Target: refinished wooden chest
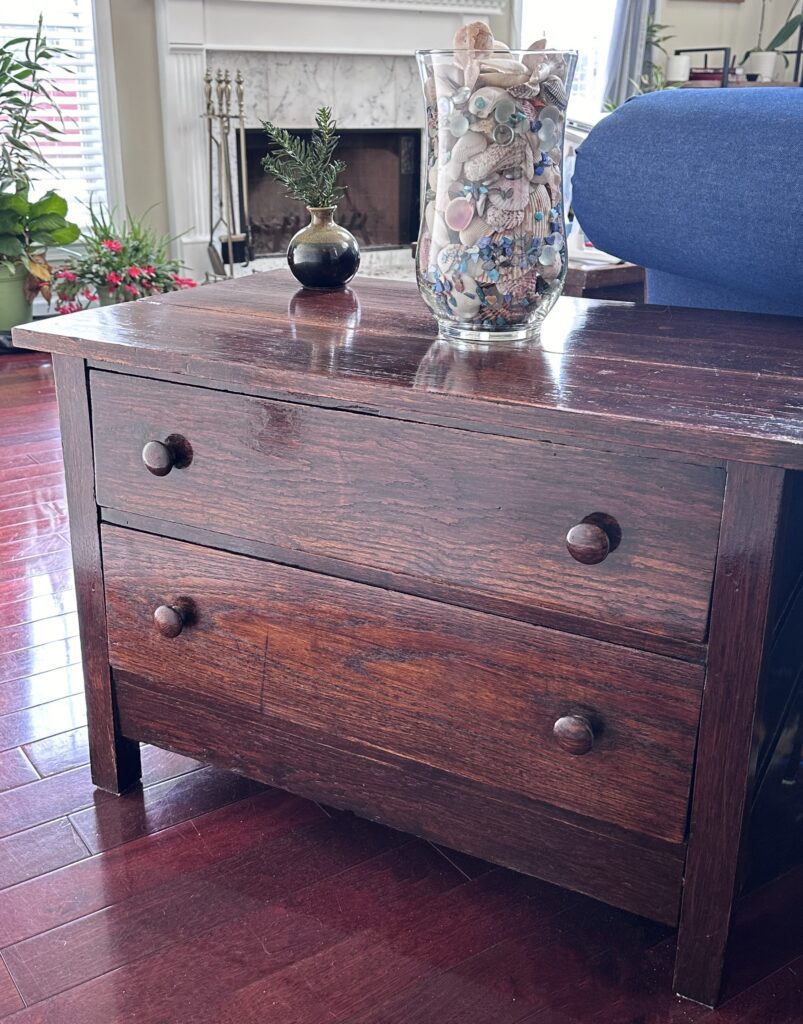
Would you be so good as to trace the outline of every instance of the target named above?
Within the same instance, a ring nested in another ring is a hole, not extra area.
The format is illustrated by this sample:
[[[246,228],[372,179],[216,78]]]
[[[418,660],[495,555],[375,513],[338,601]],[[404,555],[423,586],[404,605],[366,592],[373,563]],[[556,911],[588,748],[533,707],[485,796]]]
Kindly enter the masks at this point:
[[[17,329],[16,344],[53,353],[61,416],[95,783],[119,792],[140,778],[138,741],[160,744],[574,889],[679,928],[676,983],[679,993],[712,1005],[718,995],[733,907],[739,892],[790,868],[789,843],[772,842],[789,825],[779,793],[792,791],[800,759],[803,611],[803,320],[562,299],[546,323],[540,347],[460,351],[434,339],[435,326],[412,285],[367,280],[342,293],[299,292],[290,276],[277,272]]]

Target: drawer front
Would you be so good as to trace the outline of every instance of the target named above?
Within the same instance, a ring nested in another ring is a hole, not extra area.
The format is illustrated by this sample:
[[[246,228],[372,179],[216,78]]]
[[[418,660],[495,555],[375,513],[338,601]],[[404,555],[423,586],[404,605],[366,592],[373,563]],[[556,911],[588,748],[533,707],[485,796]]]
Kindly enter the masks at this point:
[[[723,470],[671,461],[629,457],[278,402],[100,372],[91,373],[98,501],[101,505],[213,531],[460,589],[464,593],[488,596],[693,641],[705,637],[724,486]],[[614,518],[622,534],[617,547],[599,564],[582,564],[567,552],[566,532],[596,512]],[[142,455],[145,443],[170,439],[179,464],[162,477],[149,472]]]
[[[702,667],[472,611],[106,525],[102,532],[111,663],[115,668],[166,687],[195,704],[263,716],[267,726],[285,722],[311,729],[326,745],[356,744],[374,758],[387,756],[436,768],[495,792],[504,791],[673,842],[683,840],[703,674]],[[582,748],[586,737],[591,747],[584,754],[568,752]],[[559,719],[563,745],[553,734]]]

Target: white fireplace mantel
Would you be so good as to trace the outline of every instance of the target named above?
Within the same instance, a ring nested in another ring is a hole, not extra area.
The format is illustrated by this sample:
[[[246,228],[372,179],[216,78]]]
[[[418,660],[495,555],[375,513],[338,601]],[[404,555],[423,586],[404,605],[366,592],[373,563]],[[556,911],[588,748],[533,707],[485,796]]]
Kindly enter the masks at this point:
[[[247,123],[253,127],[266,118],[292,128],[311,127],[316,107],[330,104],[341,128],[409,128],[423,125],[423,110],[413,57],[415,49],[449,47],[457,28],[468,21],[504,13],[509,0],[157,0],[157,24],[170,227],[172,235],[181,236],[176,253],[188,270],[201,277],[209,268],[206,252],[209,239],[207,144],[203,119],[203,76],[208,64],[244,71]]]

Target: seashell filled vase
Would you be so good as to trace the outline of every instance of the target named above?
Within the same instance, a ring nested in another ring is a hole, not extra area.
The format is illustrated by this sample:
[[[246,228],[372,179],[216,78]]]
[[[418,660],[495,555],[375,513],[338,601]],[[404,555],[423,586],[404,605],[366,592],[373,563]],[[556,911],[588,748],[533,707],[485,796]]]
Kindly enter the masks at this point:
[[[567,268],[567,253],[562,182],[564,131],[568,96],[576,60],[575,52],[541,50],[511,51],[503,47],[498,48],[417,51],[426,105],[427,150],[422,219],[417,250],[417,278],[419,290],[438,321],[440,336],[457,342],[526,341],[538,337],[541,323],[562,292]]]

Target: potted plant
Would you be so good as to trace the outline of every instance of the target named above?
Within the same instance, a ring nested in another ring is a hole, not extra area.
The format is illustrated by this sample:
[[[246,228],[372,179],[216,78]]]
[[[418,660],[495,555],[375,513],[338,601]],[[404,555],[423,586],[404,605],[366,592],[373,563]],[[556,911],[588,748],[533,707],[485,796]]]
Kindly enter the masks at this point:
[[[799,4],[799,0],[794,1],[784,22],[775,35],[765,47],[763,43],[763,38],[768,0],[762,0],[758,36],[756,46],[747,51],[742,60],[742,65],[750,59],[750,67],[752,72],[757,74],[759,79],[767,81],[773,79],[778,56],[780,49],[803,24],[803,13],[794,13]],[[781,53],[784,62],[788,66],[788,59],[785,54]]]
[[[179,275],[179,261],[169,256],[170,239],[158,235],[141,221],[135,220],[130,214],[119,224],[115,223],[113,213],[106,213],[90,204],[90,226],[81,234],[82,252],[74,254],[56,274],[57,313],[64,314],[81,311],[96,303],[107,305],[130,301],[147,296],[196,286],[195,280]]]
[[[37,171],[48,172],[51,168],[42,153],[42,144],[53,142],[62,131],[62,124],[47,118],[59,117],[52,89],[47,82],[47,67],[57,57],[67,52],[61,48],[48,45],[40,16],[36,36],[10,39],[0,49],[0,331],[30,320],[33,297],[40,291],[49,302],[52,276],[52,269],[47,259],[48,246],[70,244],[80,235],[78,226],[66,220],[67,202],[52,190],[34,201],[31,195],[32,183]]]
[[[322,107],[316,113],[316,129],[308,141],[266,121],[262,123],[273,147],[263,160],[263,168],[282,185],[290,197],[304,203],[311,216],[311,222],[291,239],[287,255],[289,267],[296,278],[304,287],[330,289],[344,287],[356,274],[360,260],[359,248],[353,234],[333,221],[337,203],[346,188],[337,184],[338,175],[346,168],[343,161],[334,159],[334,152],[339,140],[330,108]]]

